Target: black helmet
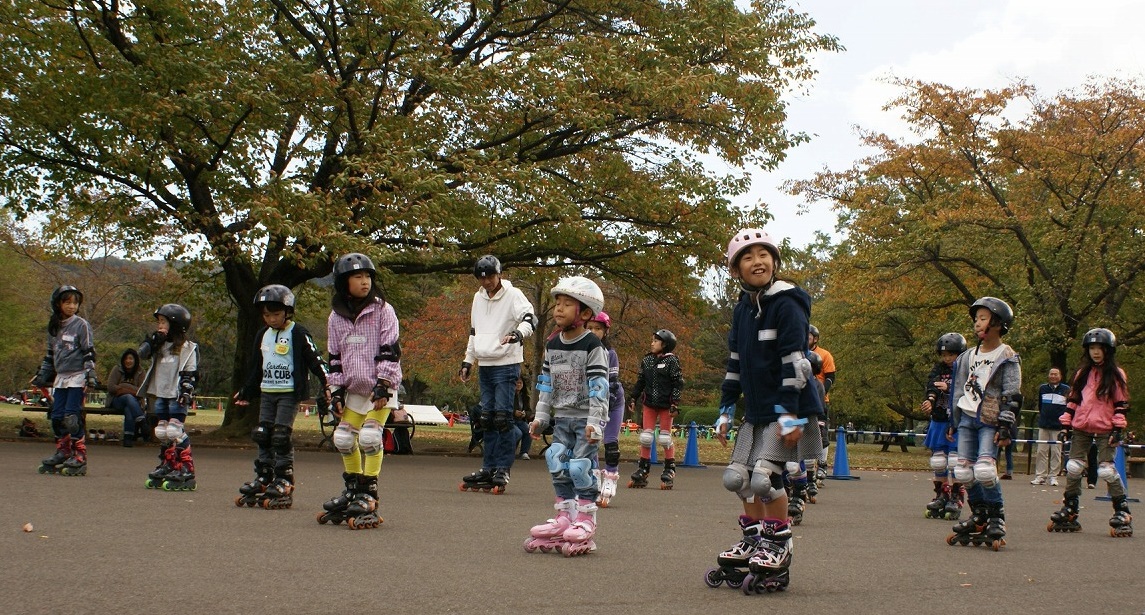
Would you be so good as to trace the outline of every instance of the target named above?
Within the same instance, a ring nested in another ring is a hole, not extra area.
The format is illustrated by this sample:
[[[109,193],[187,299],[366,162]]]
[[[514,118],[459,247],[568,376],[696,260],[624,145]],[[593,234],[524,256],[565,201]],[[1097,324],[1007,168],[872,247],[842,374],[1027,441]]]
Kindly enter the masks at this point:
[[[502,266],[499,260],[494,255],[484,255],[477,260],[474,267],[474,276],[478,278],[499,274],[502,272]]]
[[[154,317],[164,316],[169,322],[173,330],[177,329],[182,332],[188,331],[191,323],[191,313],[182,305],[171,303],[163,305],[154,312]]]
[[[998,318],[1001,324],[1000,334],[1007,333],[1013,321],[1014,316],[1013,311],[1009,305],[1000,299],[993,297],[982,297],[973,303],[969,309],[969,315],[973,319],[979,307],[984,307],[989,310],[992,314]]]
[[[809,325],[809,328],[808,328],[810,335],[814,336],[817,340],[820,336],[820,333],[817,327],[813,325]]]
[[[965,351],[967,346],[966,339],[961,334],[954,332],[943,334],[937,341],[936,346],[936,352],[940,353],[944,351],[948,351],[956,354],[960,354]]]
[[[1103,344],[1111,350],[1115,350],[1117,345],[1116,337],[1109,329],[1101,328],[1095,328],[1086,332],[1082,339],[1081,344],[1083,348],[1087,348],[1092,344]]]
[[[821,356],[816,352],[809,350],[806,353],[806,357],[810,363],[812,368],[812,374],[817,375],[822,371],[823,361]]]
[[[52,292],[50,303],[51,310],[55,313],[58,309],[58,303],[62,296],[67,293],[75,293],[78,297],[79,302],[82,306],[83,298],[83,294],[75,286],[67,285],[61,285]]]
[[[658,339],[662,342],[664,348],[664,352],[669,353],[673,351],[677,344],[677,339],[674,333],[666,329],[660,329],[654,333],[654,337]]]
[[[288,311],[293,312],[295,304],[295,296],[289,288],[283,285],[277,284],[273,284],[264,287],[257,292],[254,303],[257,306],[268,303],[275,303],[283,305]]]
[[[334,265],[333,272],[336,280],[343,277],[358,271],[368,271],[373,277],[376,273],[376,269],[370,258],[363,254],[359,253],[350,253],[339,258]]]

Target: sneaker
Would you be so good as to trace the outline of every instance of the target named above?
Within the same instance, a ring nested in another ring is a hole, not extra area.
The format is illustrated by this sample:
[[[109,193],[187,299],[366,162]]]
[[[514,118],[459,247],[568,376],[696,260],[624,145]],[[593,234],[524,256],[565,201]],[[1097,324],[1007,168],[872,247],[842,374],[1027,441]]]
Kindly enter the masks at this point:
[[[522,460],[530,460],[530,456],[526,453],[522,453],[518,455],[517,459]]]
[[[1087,485],[1087,489],[1095,489],[1096,485],[1092,483],[1088,483]]]
[[[1050,487],[1051,486],[1058,486],[1059,484],[1056,478],[1052,477],[1049,482]]]
[[[1001,477],[1002,480],[1012,480],[1012,475],[1009,473],[1004,473]]]
[[[1030,481],[1030,484],[1035,485],[1042,485],[1046,484],[1046,482],[1045,478],[1041,477],[1037,477]]]

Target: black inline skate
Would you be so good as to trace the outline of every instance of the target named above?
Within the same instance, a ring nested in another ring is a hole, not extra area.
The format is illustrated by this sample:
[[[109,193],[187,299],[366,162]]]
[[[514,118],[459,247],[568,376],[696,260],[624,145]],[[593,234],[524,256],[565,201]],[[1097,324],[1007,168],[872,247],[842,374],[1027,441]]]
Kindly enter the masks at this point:
[[[1063,500],[1062,508],[1058,511],[1051,514],[1051,519],[1047,527],[1047,532],[1079,532],[1082,528],[1079,521],[1079,495],[1066,495]]]
[[[732,588],[740,588],[750,572],[748,565],[749,561],[757,552],[763,525],[762,521],[755,520],[745,515],[740,515],[739,522],[743,535],[740,541],[727,550],[720,553],[717,557],[718,568],[709,569],[705,575],[705,583],[708,587],[716,588],[725,583]]]
[[[172,443],[171,445],[162,445],[159,455],[160,464],[153,470],[149,473],[145,485],[149,489],[161,489],[167,475],[174,471],[176,462],[175,455],[175,448]]]
[[[70,457],[71,447],[70,436],[66,435],[61,437],[56,438],[56,450],[51,456],[42,460],[41,465],[37,468],[37,472],[41,474],[57,474],[62,471],[64,462]]]
[[[359,481],[358,489],[353,498],[345,509],[346,521],[350,530],[377,528],[384,520],[377,514],[378,498],[377,476],[362,476]]]
[[[87,473],[86,448],[82,438],[77,441],[73,440],[73,445],[72,455],[63,463],[62,467],[59,471],[60,474],[66,476],[85,476]]]
[[[673,458],[669,458],[664,460],[664,467],[661,476],[661,490],[671,490],[674,486],[674,478],[676,474],[676,466]]]
[[[817,497],[819,490],[817,483],[817,481],[812,480],[808,482],[805,494],[806,503],[815,504],[817,501]]]
[[[970,516],[954,525],[952,529],[953,533],[947,537],[947,543],[952,546],[956,544],[964,546],[972,543],[977,546],[990,542],[985,534],[988,518],[988,505],[984,502],[971,501],[969,505],[971,510]]]
[[[341,523],[347,519],[347,508],[358,491],[360,475],[343,472],[344,486],[343,492],[323,504],[323,512],[318,513],[316,521],[320,524],[332,523],[336,525]]]
[[[923,517],[930,519],[944,519],[947,504],[951,495],[949,486],[944,483],[938,481],[934,481],[934,486],[935,496],[926,506],[926,510]]]
[[[510,472],[509,468],[496,468],[493,472],[491,480],[492,484],[492,488],[489,490],[492,494],[497,495],[505,493],[510,477]]]
[[[645,488],[648,484],[648,475],[650,474],[651,464],[649,459],[642,459],[639,461],[637,470],[631,475],[631,479],[628,484],[628,488]]]
[[[805,499],[805,495],[807,488],[807,484],[802,482],[793,482],[791,492],[788,503],[788,517],[792,525],[800,525],[806,508]]]
[[[752,556],[748,563],[750,573],[745,577],[741,588],[745,595],[784,591],[790,582],[789,570],[792,559],[792,533],[788,522],[776,520],[764,520],[756,554]]]
[[[985,532],[987,539],[987,543],[996,551],[1007,544],[1005,538],[1006,533],[1005,524],[1005,513],[1003,503],[990,503],[988,510],[988,518]]]
[[[291,507],[293,503],[293,495],[294,487],[292,470],[289,469],[281,471],[277,477],[265,490],[264,499],[260,502],[261,507],[268,510],[277,509],[286,509]]]
[[[462,482],[459,486],[460,491],[481,491],[488,492],[494,489],[494,473],[493,469],[483,468],[462,478]]]
[[[1125,495],[1112,497],[1112,502],[1114,511],[1114,515],[1109,522],[1111,529],[1109,534],[1113,537],[1131,537],[1133,533],[1133,529],[1131,525],[1132,518],[1127,504]]]
[[[957,520],[960,518],[966,495],[964,487],[959,483],[956,482],[951,485],[943,516],[948,520]]]
[[[256,477],[238,488],[241,495],[236,497],[235,502],[236,507],[254,507],[262,505],[262,501],[266,498],[265,493],[267,488],[274,479],[273,469],[269,464],[259,461],[255,461]]]
[[[190,445],[180,445],[175,447],[174,455],[175,465],[172,471],[163,477],[162,489],[166,491],[194,491],[197,487],[191,450]]]

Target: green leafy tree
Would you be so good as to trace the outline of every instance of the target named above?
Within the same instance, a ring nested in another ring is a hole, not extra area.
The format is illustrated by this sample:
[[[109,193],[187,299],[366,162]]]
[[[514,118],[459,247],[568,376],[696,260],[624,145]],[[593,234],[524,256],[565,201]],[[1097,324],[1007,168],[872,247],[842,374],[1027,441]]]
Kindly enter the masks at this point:
[[[702,152],[743,168],[748,162],[770,168],[803,136],[785,131],[782,94],[812,76],[808,55],[838,48],[834,38],[813,33],[814,20],[773,0],[758,0],[745,8],[729,0],[680,3],[614,2],[384,2],[373,0],[235,2],[95,0],[81,3],[29,2],[0,6],[0,157],[7,170],[0,189],[12,211],[115,225],[131,246],[162,249],[168,258],[202,258],[216,264],[237,308],[236,379],[258,322],[249,298],[265,283],[299,284],[328,273],[335,254],[364,250],[393,275],[468,271],[476,255],[495,251],[506,264],[586,266],[652,292],[683,296],[690,290],[689,257],[715,258],[712,248],[738,217],[727,198],[746,189],[747,174],[712,175],[699,160]]]

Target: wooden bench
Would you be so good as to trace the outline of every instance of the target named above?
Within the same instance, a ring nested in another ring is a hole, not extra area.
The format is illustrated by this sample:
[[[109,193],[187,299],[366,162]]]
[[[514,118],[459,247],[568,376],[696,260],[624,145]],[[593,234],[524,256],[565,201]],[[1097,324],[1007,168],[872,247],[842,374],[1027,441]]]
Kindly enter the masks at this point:
[[[1126,473],[1128,477],[1137,478],[1145,478],[1145,457],[1126,457]]]
[[[908,453],[908,445],[904,436],[900,435],[895,435],[886,434],[876,436],[875,444],[882,444],[881,452],[888,452],[890,446],[895,445],[900,446],[901,452]]]
[[[85,406],[83,410],[84,415],[88,415],[92,414],[109,416],[113,415],[118,416],[123,416],[124,411],[111,407],[106,407],[102,406]],[[49,416],[51,410],[50,406],[33,405],[23,407],[23,412],[39,412]],[[193,409],[188,411],[187,416],[195,416],[197,412]],[[151,416],[151,414],[145,411],[145,416]]]

